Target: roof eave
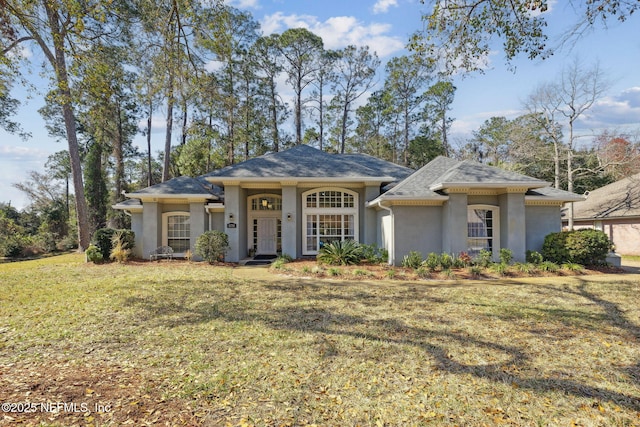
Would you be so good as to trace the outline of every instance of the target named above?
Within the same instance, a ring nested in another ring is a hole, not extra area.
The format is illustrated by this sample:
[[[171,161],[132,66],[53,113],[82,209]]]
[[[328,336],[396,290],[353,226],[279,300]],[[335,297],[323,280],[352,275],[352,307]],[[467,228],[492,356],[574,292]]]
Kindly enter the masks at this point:
[[[445,190],[451,188],[485,188],[489,189],[508,188],[521,188],[532,189],[548,187],[550,183],[538,181],[514,181],[512,182],[485,182],[481,183],[477,182],[441,182],[432,184],[429,188],[430,190],[435,191]]]

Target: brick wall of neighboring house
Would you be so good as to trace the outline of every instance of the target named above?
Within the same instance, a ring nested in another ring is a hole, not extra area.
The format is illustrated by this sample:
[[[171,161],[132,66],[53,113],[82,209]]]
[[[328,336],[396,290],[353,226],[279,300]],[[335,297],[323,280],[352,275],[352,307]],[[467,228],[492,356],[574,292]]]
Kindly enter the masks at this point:
[[[595,228],[600,229],[607,234],[614,244],[616,253],[623,255],[640,255],[640,218],[626,218],[624,219],[610,219],[599,221],[575,221],[574,226],[575,229],[586,228]]]

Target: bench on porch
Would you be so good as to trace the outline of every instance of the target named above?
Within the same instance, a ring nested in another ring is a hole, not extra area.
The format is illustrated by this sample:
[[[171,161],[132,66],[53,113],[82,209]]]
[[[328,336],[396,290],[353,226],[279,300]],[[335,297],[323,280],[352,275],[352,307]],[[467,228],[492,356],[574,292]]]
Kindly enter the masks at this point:
[[[168,246],[161,246],[150,252],[150,259],[153,260],[157,260],[161,258],[172,259],[173,259],[173,256],[174,252],[172,248]]]

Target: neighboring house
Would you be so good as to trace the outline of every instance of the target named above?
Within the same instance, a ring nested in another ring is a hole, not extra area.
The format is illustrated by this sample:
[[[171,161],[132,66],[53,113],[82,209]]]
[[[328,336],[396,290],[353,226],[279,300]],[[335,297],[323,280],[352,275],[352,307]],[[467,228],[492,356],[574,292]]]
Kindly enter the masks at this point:
[[[194,178],[181,177],[125,195],[130,199],[113,207],[130,213],[136,238],[135,255],[146,258],[157,246],[168,245],[179,255],[194,247],[196,238],[206,230],[222,230],[229,236],[230,248],[225,259],[235,263],[253,254],[287,254],[293,257],[315,256],[323,245],[331,241],[352,239],[367,244],[375,244],[389,250],[391,263],[398,264],[409,251],[448,253],[470,252],[472,256],[481,249],[491,250],[497,260],[500,248],[512,249],[515,260],[524,260],[526,250],[540,250],[545,235],[561,229],[561,207],[565,202],[583,200],[582,196],[549,187],[548,183],[534,178],[469,161],[460,161],[439,157],[417,171],[363,154],[330,154],[302,144],[285,151],[265,155]]]
[[[640,255],[640,173],[587,193],[586,200],[574,203],[574,229],[593,228],[604,231],[609,237],[615,246],[615,251],[620,254],[627,255]]]

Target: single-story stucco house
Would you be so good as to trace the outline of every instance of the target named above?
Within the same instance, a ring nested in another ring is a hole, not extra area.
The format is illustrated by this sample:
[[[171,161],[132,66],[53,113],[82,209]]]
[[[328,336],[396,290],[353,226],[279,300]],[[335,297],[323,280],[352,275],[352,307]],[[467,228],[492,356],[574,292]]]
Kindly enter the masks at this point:
[[[512,249],[515,260],[524,261],[526,250],[540,250],[546,234],[561,230],[561,207],[565,202],[583,200],[582,196],[551,188],[547,182],[520,174],[473,162],[439,157],[417,171],[363,154],[330,154],[308,146],[301,145],[284,151],[268,154],[217,170],[197,178],[180,177],[125,195],[129,199],[114,206],[129,213],[136,238],[135,255],[145,258],[159,246],[170,245],[178,256],[194,248],[197,237],[207,230],[221,230],[228,234],[230,245],[226,261],[237,262],[251,255],[287,254],[293,257],[315,256],[324,244],[331,241],[353,239],[359,242],[386,248],[390,255],[390,263],[398,265],[409,251],[458,253],[467,252],[472,255],[483,249],[491,250],[497,260],[500,248]]]
[[[613,243],[617,253],[624,255],[640,255],[640,174],[636,174],[587,193],[586,200],[574,203],[574,229],[593,228],[604,231]]]

